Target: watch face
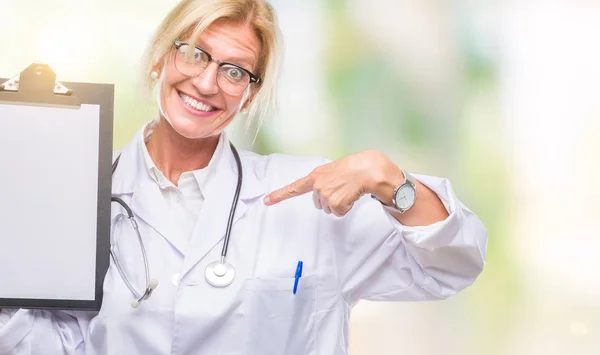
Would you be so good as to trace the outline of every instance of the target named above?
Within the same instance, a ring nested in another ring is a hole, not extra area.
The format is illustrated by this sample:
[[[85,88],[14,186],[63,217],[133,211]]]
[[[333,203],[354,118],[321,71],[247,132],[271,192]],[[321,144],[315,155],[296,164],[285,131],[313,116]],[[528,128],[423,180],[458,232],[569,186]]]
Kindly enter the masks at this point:
[[[395,202],[397,207],[404,210],[410,208],[414,204],[415,198],[415,190],[412,185],[408,184],[403,184],[398,190],[395,196]]]

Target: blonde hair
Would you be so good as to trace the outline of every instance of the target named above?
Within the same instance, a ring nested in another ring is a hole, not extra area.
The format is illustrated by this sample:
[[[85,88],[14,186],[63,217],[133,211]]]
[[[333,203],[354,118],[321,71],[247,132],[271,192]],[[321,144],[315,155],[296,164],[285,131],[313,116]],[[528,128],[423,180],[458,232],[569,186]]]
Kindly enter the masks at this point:
[[[261,78],[261,82],[257,84],[251,84],[250,88],[255,96],[248,109],[248,117],[245,128],[249,128],[254,120],[258,120],[258,128],[266,114],[270,112],[275,108],[276,84],[278,79],[281,59],[281,36],[274,10],[265,0],[181,0],[164,19],[152,37],[144,56],[142,66],[141,78],[145,93],[150,95],[155,88],[156,82],[150,74],[161,58],[167,60],[166,56],[173,47],[173,42],[189,36],[194,44],[200,34],[208,27],[216,21],[244,22],[252,26],[261,44],[261,51],[255,74]]]

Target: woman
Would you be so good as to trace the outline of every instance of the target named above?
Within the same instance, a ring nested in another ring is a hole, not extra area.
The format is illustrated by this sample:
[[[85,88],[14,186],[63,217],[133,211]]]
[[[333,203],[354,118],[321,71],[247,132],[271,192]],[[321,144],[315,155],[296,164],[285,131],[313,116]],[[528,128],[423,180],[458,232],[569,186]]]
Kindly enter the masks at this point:
[[[168,15],[151,41],[144,73],[158,97],[161,117],[145,126],[119,154],[113,178],[113,195],[132,208],[144,246],[152,282],[148,282],[136,232],[123,216],[126,210],[113,203],[112,242],[116,252],[105,278],[103,305],[98,313],[27,310],[4,310],[0,322],[0,354],[286,354],[347,354],[349,310],[360,300],[410,301],[444,299],[473,283],[484,266],[487,233],[477,217],[458,201],[446,179],[405,173],[378,151],[366,151],[332,162],[318,158],[277,155],[264,156],[240,151],[241,167],[223,131],[240,111],[250,121],[271,104],[278,68],[278,28],[271,7],[262,0],[184,0]],[[232,223],[227,263],[210,264],[219,259],[240,171],[242,183]],[[149,298],[143,291],[155,287]]]

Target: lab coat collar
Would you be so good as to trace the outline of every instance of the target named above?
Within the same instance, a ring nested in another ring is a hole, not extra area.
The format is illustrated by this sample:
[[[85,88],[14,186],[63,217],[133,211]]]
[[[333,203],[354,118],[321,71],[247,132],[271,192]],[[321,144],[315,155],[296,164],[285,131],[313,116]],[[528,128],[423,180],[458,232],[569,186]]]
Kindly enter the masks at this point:
[[[223,133],[222,139],[224,139],[222,158],[218,160],[214,171],[214,175],[207,183],[204,196],[205,200],[188,249],[186,254],[181,272],[182,278],[216,247],[220,256],[223,240],[225,236],[229,217],[238,180],[238,168],[229,143]],[[242,164],[242,184],[240,196],[233,219],[232,231],[236,223],[245,213],[252,204],[262,201],[259,197],[264,194],[265,190],[254,173],[252,161],[244,160],[245,152],[238,150]],[[232,241],[237,237],[233,236]]]
[[[199,261],[224,237],[227,222],[237,182],[237,166],[225,132],[221,133],[223,151],[215,165],[214,175],[208,181],[203,192],[205,200],[194,232],[194,236],[190,242],[173,226],[170,218],[165,218],[168,214],[167,206],[156,182],[149,174],[143,155],[144,136],[145,126],[135,136],[133,140],[122,150],[118,167],[114,173],[112,190],[114,195],[132,195],[130,205],[135,215],[141,219],[165,238],[180,252],[185,255],[184,272],[188,271]],[[250,203],[259,201],[258,197],[266,192],[254,173],[251,162],[245,161],[243,157],[246,153],[238,149],[242,163],[243,179],[239,200],[234,218],[234,224],[246,211]]]

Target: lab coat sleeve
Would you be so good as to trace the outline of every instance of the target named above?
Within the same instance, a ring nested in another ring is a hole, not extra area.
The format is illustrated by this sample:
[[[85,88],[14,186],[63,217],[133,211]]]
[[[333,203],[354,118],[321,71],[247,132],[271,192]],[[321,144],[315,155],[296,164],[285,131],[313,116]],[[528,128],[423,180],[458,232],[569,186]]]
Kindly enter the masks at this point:
[[[340,220],[335,239],[336,260],[343,296],[351,306],[361,299],[380,301],[419,301],[444,299],[458,292],[473,283],[484,267],[487,242],[487,232],[478,217],[459,201],[447,179],[429,176],[412,174],[415,178],[435,192],[444,204],[449,214],[446,219],[428,226],[407,227],[401,224],[375,200],[364,196],[356,202],[352,210]]]
[[[0,317],[0,355],[85,355],[85,347],[84,336],[87,332],[89,322],[93,315],[87,312],[75,312],[20,309],[16,310],[2,309]]]

